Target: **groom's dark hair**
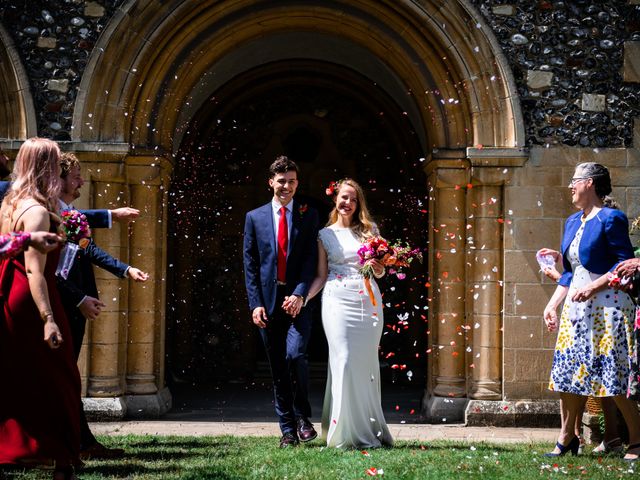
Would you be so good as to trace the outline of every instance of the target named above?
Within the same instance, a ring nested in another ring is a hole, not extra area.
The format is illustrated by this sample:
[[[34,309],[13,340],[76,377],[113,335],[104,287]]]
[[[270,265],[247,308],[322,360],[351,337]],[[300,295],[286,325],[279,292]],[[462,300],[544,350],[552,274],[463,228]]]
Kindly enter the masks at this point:
[[[269,169],[269,178],[273,178],[277,174],[283,174],[290,171],[295,171],[298,176],[299,174],[299,169],[296,163],[289,159],[287,156],[282,155],[277,157],[271,165]]]

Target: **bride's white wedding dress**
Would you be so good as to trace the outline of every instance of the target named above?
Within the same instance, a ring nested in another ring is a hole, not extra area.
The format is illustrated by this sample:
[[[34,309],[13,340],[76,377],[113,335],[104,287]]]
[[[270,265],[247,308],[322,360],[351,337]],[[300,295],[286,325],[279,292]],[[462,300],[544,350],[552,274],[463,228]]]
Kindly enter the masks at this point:
[[[326,227],[318,233],[328,257],[328,276],[322,296],[322,320],[329,347],[329,369],[322,416],[322,432],[328,446],[339,447],[374,447],[393,444],[393,440],[385,421],[381,405],[378,350],[383,328],[382,300],[378,286],[372,277],[371,284],[378,306],[373,306],[363,281],[357,251],[362,245],[349,228]]]

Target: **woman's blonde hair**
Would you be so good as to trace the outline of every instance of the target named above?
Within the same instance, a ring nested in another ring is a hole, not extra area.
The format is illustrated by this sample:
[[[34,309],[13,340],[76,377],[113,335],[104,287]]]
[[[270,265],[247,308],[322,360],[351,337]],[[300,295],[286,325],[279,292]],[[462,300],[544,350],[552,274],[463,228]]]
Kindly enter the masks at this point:
[[[60,150],[57,143],[48,139],[34,137],[25,141],[17,154],[12,175],[12,184],[3,202],[3,209],[9,205],[13,210],[21,200],[32,198],[48,210],[52,212],[58,212],[61,187],[59,171]]]
[[[354,213],[352,221],[351,229],[359,239],[363,240],[378,234],[376,226],[368,210],[363,190],[359,184],[353,179],[347,178],[337,182],[334,189],[332,197],[335,203],[340,191],[343,186],[350,186],[356,191],[357,203],[357,207]],[[334,224],[338,218],[338,213],[337,208],[334,203],[334,207],[330,213],[327,226]]]

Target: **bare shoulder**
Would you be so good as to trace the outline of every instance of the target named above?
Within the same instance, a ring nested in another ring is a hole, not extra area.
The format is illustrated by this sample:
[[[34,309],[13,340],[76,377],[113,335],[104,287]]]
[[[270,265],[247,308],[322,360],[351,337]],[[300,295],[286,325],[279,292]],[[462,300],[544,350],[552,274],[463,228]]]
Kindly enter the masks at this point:
[[[12,216],[12,223],[15,223],[15,229],[19,231],[23,230],[25,231],[48,230],[50,225],[50,215],[48,210],[43,206],[34,200],[30,199],[26,199],[26,200],[19,202]]]

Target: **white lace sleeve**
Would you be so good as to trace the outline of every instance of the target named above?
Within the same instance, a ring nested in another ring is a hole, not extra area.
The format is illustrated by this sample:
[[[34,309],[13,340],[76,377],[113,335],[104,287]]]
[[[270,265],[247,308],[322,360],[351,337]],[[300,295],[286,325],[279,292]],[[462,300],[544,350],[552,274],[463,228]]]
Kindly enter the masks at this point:
[[[375,236],[380,236],[380,231],[376,223],[373,223],[371,229],[372,235]]]

